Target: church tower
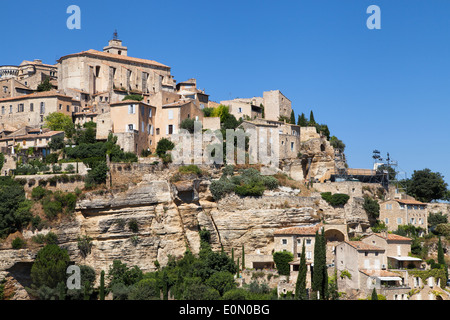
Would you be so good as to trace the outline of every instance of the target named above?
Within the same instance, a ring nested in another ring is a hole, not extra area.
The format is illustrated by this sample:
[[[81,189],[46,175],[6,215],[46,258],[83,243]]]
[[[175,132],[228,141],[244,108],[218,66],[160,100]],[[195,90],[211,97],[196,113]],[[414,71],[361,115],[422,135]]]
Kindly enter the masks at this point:
[[[105,47],[104,47],[103,51],[109,53],[120,55],[127,56],[127,47],[123,46],[122,45],[122,41],[118,39],[118,35],[117,30],[114,32],[113,39],[109,41],[109,45]]]

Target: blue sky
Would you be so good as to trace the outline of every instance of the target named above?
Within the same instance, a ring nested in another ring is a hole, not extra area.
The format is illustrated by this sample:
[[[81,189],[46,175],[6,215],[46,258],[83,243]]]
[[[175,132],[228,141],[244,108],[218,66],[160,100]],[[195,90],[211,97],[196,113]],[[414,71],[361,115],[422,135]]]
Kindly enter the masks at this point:
[[[43,0],[39,1],[2,1],[2,49],[0,53],[0,65],[20,64],[22,60],[39,58],[50,64],[63,55],[90,49],[102,50],[116,28],[131,56],[153,59],[172,67],[172,73],[179,82],[194,76],[214,101],[240,97],[262,96],[262,91],[280,89],[291,101],[296,114],[313,111],[317,122],[328,124],[332,134],[343,140],[347,146],[346,153],[349,165],[354,168],[369,168],[373,165],[372,150],[377,149],[399,162],[400,170],[411,176],[414,170],[429,168],[442,173],[450,184],[449,158],[450,82],[450,2],[445,0],[393,0],[349,1],[345,0],[245,1],[196,1],[125,1],[55,1]],[[70,30],[66,28],[67,7],[74,4],[81,8],[81,30]],[[381,30],[370,30],[366,27],[367,7],[374,4],[381,8]]]

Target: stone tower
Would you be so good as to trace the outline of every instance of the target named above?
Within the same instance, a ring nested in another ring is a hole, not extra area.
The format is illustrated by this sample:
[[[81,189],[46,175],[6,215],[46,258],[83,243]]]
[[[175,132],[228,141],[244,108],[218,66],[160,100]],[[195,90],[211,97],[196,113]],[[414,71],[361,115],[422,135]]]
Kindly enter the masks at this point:
[[[103,51],[109,53],[120,55],[127,56],[127,47],[123,46],[122,45],[122,41],[118,39],[118,36],[117,31],[115,31],[113,37],[113,39],[109,41],[109,45],[105,47],[104,47]]]

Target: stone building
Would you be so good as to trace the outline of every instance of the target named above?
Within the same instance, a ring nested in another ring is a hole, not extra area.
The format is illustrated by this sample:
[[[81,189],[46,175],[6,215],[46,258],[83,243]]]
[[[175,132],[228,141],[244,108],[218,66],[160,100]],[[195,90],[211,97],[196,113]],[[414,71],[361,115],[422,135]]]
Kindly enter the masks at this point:
[[[128,101],[117,102],[111,104],[111,122],[112,126],[111,131],[114,135],[118,137],[118,143],[125,152],[131,152],[140,155],[143,150],[149,150],[154,151],[156,146],[154,142],[155,130],[154,131],[155,123],[156,108],[140,101],[126,100]]]
[[[27,126],[36,127],[40,127],[44,125],[45,119],[50,113],[58,112],[67,115],[72,116],[72,113],[78,111],[80,107],[80,102],[57,91],[50,91],[40,92],[27,95],[10,98],[0,99],[0,124],[7,125],[17,128],[21,128]]]
[[[278,153],[279,159],[294,159],[298,158],[300,147],[300,127],[296,125],[285,123],[287,122],[275,121],[260,118],[250,121],[244,120],[240,126],[247,132],[256,132],[256,142],[257,140],[260,148],[262,142],[264,146],[268,146],[265,154],[269,155]],[[260,155],[259,150],[254,154]],[[274,150],[273,148],[278,148],[278,150]],[[252,144],[249,148],[253,148]],[[277,141],[272,140],[277,138]]]
[[[30,90],[37,90],[37,88],[45,79],[49,79],[52,84],[56,87],[57,71],[57,66],[55,65],[44,64],[42,60],[36,59],[33,61],[29,61],[25,60],[18,66],[0,66],[0,80],[7,79],[14,79],[18,81],[23,85]],[[9,96],[13,97],[14,95]]]
[[[45,156],[50,153],[50,149],[49,144],[53,138],[58,137],[64,138],[64,132],[60,131],[52,131],[48,129],[36,129],[29,127],[24,127],[7,136],[0,139],[0,149],[2,153],[10,155],[14,155],[19,149],[23,150],[27,150],[33,147],[33,154],[38,155]]]
[[[229,106],[230,111],[237,119],[241,118],[250,120],[260,118],[274,121],[278,121],[282,118],[286,118],[289,119],[291,115],[292,109],[291,101],[282,94],[280,90],[274,90],[270,91],[263,92],[263,97],[243,98],[239,98],[231,100],[224,100],[219,103],[223,105]]]
[[[20,96],[27,95],[33,93],[33,90],[26,86],[20,82],[15,78],[9,78],[1,79],[0,77],[0,99],[10,98]]]
[[[170,67],[156,61],[128,56],[128,49],[122,45],[122,41],[114,38],[103,51],[89,50],[64,56],[58,60],[58,88],[68,95],[80,100],[83,106],[92,105],[96,103],[112,103],[121,101],[127,94],[138,94],[143,96],[163,91],[175,92],[175,81],[172,76]]]
[[[428,216],[429,212],[427,206],[427,204],[413,199],[395,199],[389,200],[380,203],[380,220],[385,223],[389,231],[396,231],[400,225],[414,225],[412,226],[423,228],[426,234],[428,231]]]

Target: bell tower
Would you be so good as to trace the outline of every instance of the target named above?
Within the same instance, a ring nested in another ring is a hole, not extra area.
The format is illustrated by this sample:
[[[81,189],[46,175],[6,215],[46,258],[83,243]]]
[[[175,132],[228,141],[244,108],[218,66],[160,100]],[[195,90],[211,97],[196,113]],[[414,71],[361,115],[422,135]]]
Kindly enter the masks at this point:
[[[123,46],[122,45],[122,41],[118,39],[118,34],[116,29],[113,35],[113,39],[109,41],[109,45],[105,47],[104,47],[103,51],[109,53],[120,55],[127,56],[127,47]]]

